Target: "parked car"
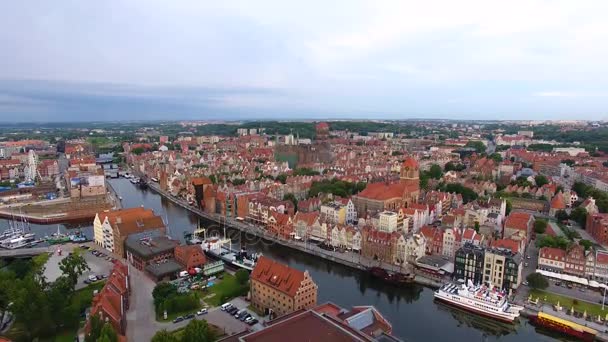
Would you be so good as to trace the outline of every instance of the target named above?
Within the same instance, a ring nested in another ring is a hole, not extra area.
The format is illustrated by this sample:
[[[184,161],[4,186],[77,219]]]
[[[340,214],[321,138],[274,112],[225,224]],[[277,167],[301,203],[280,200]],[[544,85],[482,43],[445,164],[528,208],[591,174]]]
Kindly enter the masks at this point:
[[[526,281],[525,280],[522,284],[526,286],[528,286],[528,282]]]
[[[220,307],[222,311],[226,311],[232,307],[232,304],[230,303],[225,303]]]
[[[258,320],[254,318],[253,319],[247,322],[246,323],[251,326],[259,322],[258,321]]]
[[[571,284],[567,284],[567,288],[570,289],[574,288],[573,287],[573,285]]]
[[[204,308],[202,309],[198,311],[197,311],[196,315],[200,316],[201,315],[207,314],[208,312],[207,308]]]
[[[90,275],[89,274],[88,279],[90,282],[94,282],[98,280],[97,276],[95,275]]]
[[[193,314],[188,314],[184,316],[184,318],[185,320],[194,318],[196,316]]]
[[[555,285],[557,286],[561,286],[561,282],[556,282]]]
[[[185,319],[181,316],[176,317],[173,321],[173,323],[177,323],[182,321]]]
[[[225,311],[231,315],[234,315],[237,311],[238,313],[238,309],[236,307],[232,307],[229,309]]]
[[[240,320],[244,322],[251,318],[252,318],[251,314],[247,313],[247,314],[241,317]]]

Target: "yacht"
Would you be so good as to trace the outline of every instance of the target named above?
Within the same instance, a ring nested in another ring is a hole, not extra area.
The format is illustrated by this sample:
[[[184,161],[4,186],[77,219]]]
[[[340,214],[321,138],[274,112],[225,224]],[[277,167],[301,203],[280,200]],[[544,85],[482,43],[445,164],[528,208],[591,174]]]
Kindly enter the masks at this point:
[[[29,247],[39,242],[40,241],[35,241],[35,234],[31,233],[26,233],[19,236],[4,240],[0,241],[0,247],[8,249],[16,249],[20,248]]]
[[[434,293],[435,299],[445,303],[479,315],[485,316],[505,322],[512,323],[520,316],[520,311],[524,309],[522,306],[514,305],[508,302],[506,291],[488,287],[484,285],[475,285],[469,280],[467,284],[460,284],[448,283],[444,285]]]

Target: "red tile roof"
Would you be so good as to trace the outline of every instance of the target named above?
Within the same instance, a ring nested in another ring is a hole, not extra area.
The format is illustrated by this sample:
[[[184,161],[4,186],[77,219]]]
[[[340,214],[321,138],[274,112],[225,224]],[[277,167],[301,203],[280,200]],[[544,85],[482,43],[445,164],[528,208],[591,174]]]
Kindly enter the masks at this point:
[[[294,298],[304,279],[304,272],[298,270],[272,260],[262,255],[259,259],[251,275],[252,280],[260,282],[265,285],[271,287]]]
[[[415,158],[409,157],[405,159],[402,166],[406,168],[414,169],[418,169],[419,167],[419,165]]]
[[[520,212],[510,213],[505,222],[505,227],[515,229],[527,231],[529,227],[527,226],[530,221],[533,215],[526,213]]]

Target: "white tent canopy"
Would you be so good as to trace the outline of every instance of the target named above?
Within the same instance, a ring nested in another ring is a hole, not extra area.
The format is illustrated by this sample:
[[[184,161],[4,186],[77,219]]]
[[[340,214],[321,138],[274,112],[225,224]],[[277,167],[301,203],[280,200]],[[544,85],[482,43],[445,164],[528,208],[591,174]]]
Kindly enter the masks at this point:
[[[544,270],[537,269],[536,272],[548,277],[553,278],[554,278],[566,281],[580,284],[588,286],[590,285],[589,281],[585,278],[583,278],[571,275],[552,272]],[[595,286],[591,285],[591,286],[596,287],[598,286]]]

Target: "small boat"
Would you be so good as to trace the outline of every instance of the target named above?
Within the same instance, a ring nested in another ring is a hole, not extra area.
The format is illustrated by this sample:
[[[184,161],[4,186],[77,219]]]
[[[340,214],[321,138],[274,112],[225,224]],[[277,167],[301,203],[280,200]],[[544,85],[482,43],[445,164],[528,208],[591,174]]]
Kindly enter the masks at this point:
[[[552,315],[542,312],[540,312],[535,316],[530,317],[530,322],[534,325],[560,332],[560,333],[575,337],[584,341],[594,341],[598,331],[594,329]]]
[[[381,279],[386,282],[396,285],[408,284],[413,282],[415,278],[415,275],[408,273],[389,272],[382,268],[378,267],[372,267],[368,270],[373,277]]]
[[[11,239],[7,239],[0,242],[0,247],[8,249],[17,249],[22,248],[29,247],[39,242],[40,241],[35,241],[35,234],[27,233],[20,236]]]
[[[70,242],[70,240],[69,236],[65,234],[60,232],[60,229],[58,225],[57,231],[58,232],[54,233],[50,236],[46,236],[44,239],[46,242],[52,245],[57,244],[61,244],[65,243]]]

